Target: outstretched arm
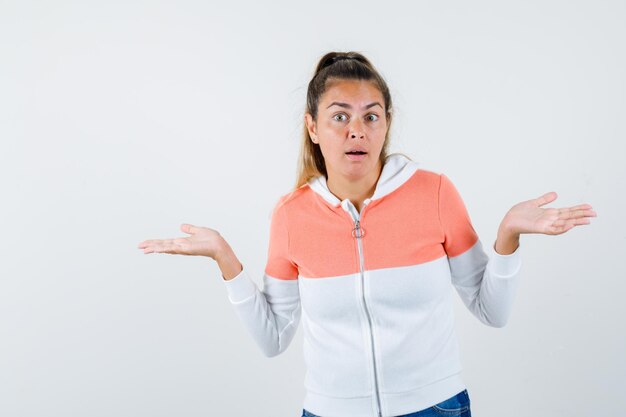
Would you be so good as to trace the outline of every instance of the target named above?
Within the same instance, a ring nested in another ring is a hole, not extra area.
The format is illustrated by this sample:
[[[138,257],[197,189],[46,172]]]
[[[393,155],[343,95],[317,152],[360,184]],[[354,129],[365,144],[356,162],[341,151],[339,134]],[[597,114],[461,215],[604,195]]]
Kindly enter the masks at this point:
[[[589,224],[589,217],[597,216],[589,204],[583,204],[568,208],[544,208],[540,207],[556,200],[556,192],[547,193],[538,198],[522,202],[514,206],[507,212],[500,225],[496,242],[489,248],[490,256],[485,253],[470,220],[469,215],[460,195],[450,180],[442,173],[439,192],[440,218],[445,238],[443,245],[448,255],[452,282],[467,308],[483,323],[495,327],[502,327],[506,324],[511,313],[517,286],[520,282],[521,261],[520,234],[528,233],[560,234],[578,225]]]
[[[233,250],[223,237],[214,229],[186,224],[181,225],[181,230],[191,236],[180,238],[147,240],[140,243],[137,248],[143,249],[144,253],[160,253],[207,256],[215,260],[219,265],[230,301],[245,326],[265,355],[271,357],[280,354],[288,347],[296,332],[301,316],[299,290],[297,278],[298,270],[289,258],[286,221],[284,213],[274,210],[271,227],[268,263],[263,278],[263,291],[258,288],[237,258]]]

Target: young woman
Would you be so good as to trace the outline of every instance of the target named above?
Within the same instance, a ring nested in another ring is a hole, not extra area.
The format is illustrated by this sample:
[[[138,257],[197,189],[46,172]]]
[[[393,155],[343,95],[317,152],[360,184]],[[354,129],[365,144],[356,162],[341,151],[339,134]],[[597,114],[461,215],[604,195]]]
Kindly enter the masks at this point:
[[[588,224],[596,214],[588,203],[568,208],[541,208],[558,197],[554,191],[513,206],[502,219],[494,245],[488,247],[489,257],[474,230],[461,196],[447,176],[423,169],[403,154],[388,154],[392,104],[387,84],[368,60],[362,54],[330,52],[321,58],[308,88],[298,180],[293,190],[280,198],[272,213],[268,258],[261,291],[250,278],[228,243],[215,229],[184,224],[180,227],[189,237],[144,241],[138,245],[144,252],[208,256],[219,264],[230,301],[261,350],[269,357],[280,354],[288,347],[302,318],[306,369],[303,416],[345,417],[382,416],[471,416],[469,396],[460,374],[462,369],[454,326],[451,283],[471,313],[487,326],[500,327],[506,325],[520,278],[521,260],[518,240],[523,233],[561,234],[579,225]]]

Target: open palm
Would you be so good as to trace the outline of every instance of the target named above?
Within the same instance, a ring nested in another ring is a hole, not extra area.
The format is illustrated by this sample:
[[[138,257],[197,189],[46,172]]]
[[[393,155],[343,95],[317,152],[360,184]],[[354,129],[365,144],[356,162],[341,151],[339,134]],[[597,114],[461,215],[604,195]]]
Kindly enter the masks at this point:
[[[215,259],[219,251],[223,246],[224,240],[218,231],[207,227],[201,227],[188,224],[182,224],[180,229],[184,232],[190,234],[190,236],[177,238],[146,240],[138,244],[138,248],[144,249],[144,254],[153,253],[163,253],[202,256],[208,256]]]
[[[596,217],[597,215],[590,204],[584,204],[563,208],[541,208],[545,205],[557,199],[557,192],[549,192],[538,198],[525,201],[517,204],[510,209],[506,216],[508,227],[516,233],[538,233],[552,235],[558,235],[566,232],[576,226],[590,223],[589,217]]]

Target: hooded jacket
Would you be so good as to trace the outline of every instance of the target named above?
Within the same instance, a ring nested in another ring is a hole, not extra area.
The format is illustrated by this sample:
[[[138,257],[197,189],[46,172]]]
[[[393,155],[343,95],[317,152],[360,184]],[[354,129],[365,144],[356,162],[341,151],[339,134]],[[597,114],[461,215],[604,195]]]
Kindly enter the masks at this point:
[[[340,200],[330,192],[324,176],[317,177],[290,193],[282,196],[272,211],[268,255],[261,292],[244,269],[232,280],[224,280],[229,299],[245,326],[266,356],[276,356],[288,347],[301,320],[304,332],[303,348],[306,367],[304,409],[324,417],[384,417],[412,413],[432,406],[466,389],[460,374],[462,369],[453,313],[453,287],[473,316],[489,327],[503,327],[507,322],[520,278],[521,260],[519,247],[510,255],[500,255],[489,245],[490,257],[485,253],[460,195],[447,176],[419,168],[417,163],[400,154],[390,154],[384,164],[372,197],[364,200],[360,214],[349,199]]]

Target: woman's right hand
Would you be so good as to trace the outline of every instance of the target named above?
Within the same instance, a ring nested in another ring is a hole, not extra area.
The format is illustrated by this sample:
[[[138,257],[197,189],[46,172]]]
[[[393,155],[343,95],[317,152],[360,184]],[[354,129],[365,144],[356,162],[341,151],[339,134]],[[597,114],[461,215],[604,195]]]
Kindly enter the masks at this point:
[[[213,229],[205,227],[201,227],[188,224],[181,224],[182,231],[191,235],[191,236],[179,238],[146,240],[140,243],[137,247],[144,250],[144,254],[153,253],[162,253],[201,256],[207,256],[215,260],[222,251],[228,246],[226,242],[219,232]]]

